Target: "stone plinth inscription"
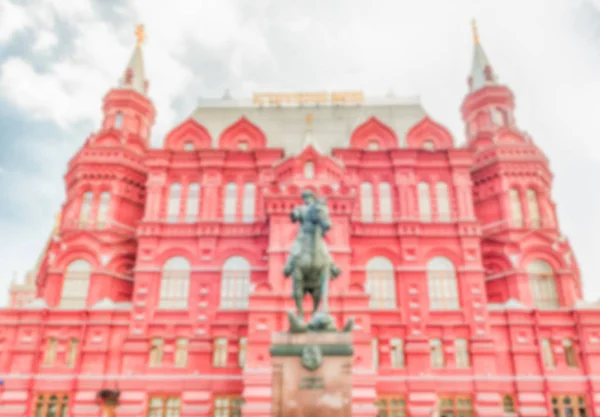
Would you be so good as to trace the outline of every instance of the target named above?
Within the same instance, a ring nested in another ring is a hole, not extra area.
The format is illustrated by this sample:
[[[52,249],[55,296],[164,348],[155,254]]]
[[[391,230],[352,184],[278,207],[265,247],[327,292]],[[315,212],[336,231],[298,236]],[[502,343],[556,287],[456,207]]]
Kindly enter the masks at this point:
[[[298,334],[275,334],[271,351],[274,372],[273,401],[273,417],[351,417],[351,367],[352,353],[351,336],[347,333],[316,333],[309,332]]]

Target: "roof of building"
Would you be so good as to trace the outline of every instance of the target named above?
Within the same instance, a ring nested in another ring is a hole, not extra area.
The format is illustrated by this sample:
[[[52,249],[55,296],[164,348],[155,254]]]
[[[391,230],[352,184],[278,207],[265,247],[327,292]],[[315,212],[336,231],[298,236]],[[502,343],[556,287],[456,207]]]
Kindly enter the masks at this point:
[[[146,97],[146,78],[144,69],[144,65],[141,46],[145,36],[143,25],[138,25],[136,28],[137,43],[132,54],[119,85],[122,89],[130,89]]]
[[[488,85],[493,85],[497,84],[497,78],[495,74],[480,42],[476,24],[473,20],[473,38],[474,46],[472,66],[470,77],[470,91],[473,92],[478,90]]]
[[[243,116],[262,130],[267,138],[267,146],[273,148],[283,148],[287,154],[299,154],[305,146],[307,131],[307,117],[311,117],[310,143],[317,143],[321,152],[328,153],[335,148],[343,148],[348,146],[352,132],[359,126],[373,116],[394,130],[398,138],[400,146],[404,146],[406,134],[413,126],[425,117],[426,113],[418,98],[387,97],[367,98],[360,103],[342,104],[323,103],[319,104],[291,104],[269,105],[255,104],[253,100],[219,99],[201,99],[191,117],[206,128],[212,136],[213,146],[217,146],[220,134]]]

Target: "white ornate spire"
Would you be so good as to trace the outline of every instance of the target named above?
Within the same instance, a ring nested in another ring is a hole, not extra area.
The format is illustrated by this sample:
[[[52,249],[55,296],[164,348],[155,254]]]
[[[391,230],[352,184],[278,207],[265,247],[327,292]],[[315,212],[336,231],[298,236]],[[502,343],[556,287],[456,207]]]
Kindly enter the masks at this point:
[[[146,37],[143,25],[136,25],[135,34],[137,38],[137,43],[129,62],[126,68],[120,83],[120,88],[133,90],[145,96],[147,91],[147,81],[145,76],[142,52],[141,48],[142,44]]]
[[[497,78],[480,43],[479,36],[475,20],[472,21],[473,35],[474,49],[472,67],[469,82],[470,92],[474,92],[486,86],[497,84]]]
[[[306,128],[303,149],[308,148],[306,147],[312,146],[315,150],[321,154],[323,153],[312,131],[312,115],[308,114],[306,117]]]

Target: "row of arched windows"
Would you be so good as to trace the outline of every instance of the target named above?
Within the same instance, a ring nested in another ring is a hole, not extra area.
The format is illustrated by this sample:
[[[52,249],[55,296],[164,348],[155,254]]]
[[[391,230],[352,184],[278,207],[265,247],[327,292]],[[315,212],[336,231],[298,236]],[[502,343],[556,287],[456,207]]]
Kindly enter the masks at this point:
[[[188,185],[187,192],[187,197],[184,205],[182,207],[182,185],[179,183],[174,183],[170,186],[167,205],[167,222],[178,222],[182,213],[186,221],[191,222],[196,220],[198,216],[200,204],[200,185],[197,183],[192,183]]]
[[[434,257],[426,265],[427,275],[429,306],[430,310],[458,310],[460,306],[455,269],[453,263],[445,257]],[[370,297],[370,307],[380,309],[393,309],[397,307],[396,300],[396,281],[393,263],[385,257],[374,257],[367,263],[366,272],[366,290]],[[542,309],[551,309],[559,307],[559,300],[553,268],[547,262],[540,260],[534,260],[528,264],[527,269],[533,306]]]
[[[223,218],[225,222],[235,222],[239,219],[238,208],[238,184],[231,182],[226,185]],[[254,222],[256,202],[256,189],[255,184],[251,183],[244,184],[242,196],[243,202],[241,209],[241,220],[244,222]]]
[[[79,212],[78,221],[80,227],[85,228],[90,227],[93,221],[92,215],[92,211],[94,203],[94,193],[90,191],[84,193]],[[95,219],[95,224],[96,228],[104,228],[108,220],[110,200],[110,193],[106,191],[100,194],[97,207]]]
[[[429,297],[429,310],[455,310],[459,309],[458,289],[454,265],[450,260],[444,257],[434,257],[427,264],[427,277]],[[378,309],[393,309],[397,307],[396,296],[396,281],[394,264],[386,257],[375,257],[368,261],[366,268],[366,291],[370,296],[370,307]]]
[[[386,182],[379,183],[375,192],[372,184],[368,182],[363,182],[360,189],[361,203],[361,218],[363,222],[371,222],[375,221],[386,222],[391,222],[393,219],[393,203],[392,190],[390,184]],[[433,197],[436,203],[437,214],[436,221],[447,222],[451,220],[451,209],[448,185],[444,182],[436,182]],[[417,185],[419,217],[420,221],[425,222],[431,222],[433,218],[432,199],[432,194],[429,183],[425,182],[421,182]]]
[[[362,221],[367,222],[379,221],[384,222],[391,222],[393,218],[392,193],[390,184],[386,182],[379,183],[374,196],[373,184],[367,182],[363,182],[360,187],[361,205],[361,213]],[[375,201],[377,199],[378,209],[376,214]]]
[[[458,310],[460,306],[457,279],[454,265],[447,257],[433,257],[426,265],[429,302],[429,309],[433,311],[448,310]],[[166,309],[186,309],[188,304],[191,264],[185,257],[175,256],[166,261],[162,269],[158,307]],[[239,256],[234,256],[227,259],[222,269],[220,300],[220,309],[247,309],[250,290],[251,265],[246,258]],[[366,267],[366,291],[370,296],[370,307],[376,309],[392,309],[397,308],[395,267],[388,258],[379,256],[368,260]],[[552,268],[546,261],[534,260],[527,266],[533,306],[537,308],[559,308],[559,302],[554,273]],[[67,308],[85,308],[90,282],[91,266],[87,261],[79,259],[70,263],[66,270],[59,306]]]
[[[450,196],[449,195],[448,185],[444,182],[436,182],[433,197],[435,198],[437,213],[437,221],[447,222],[451,220]],[[418,187],[419,217],[421,222],[428,222],[432,221],[432,194],[429,183],[425,182],[419,182]]]
[[[527,214],[528,226],[532,228],[539,228],[541,225],[541,218],[537,192],[534,189],[530,188],[526,190],[525,197],[525,202],[527,210]],[[522,228],[524,225],[524,215],[523,210],[522,197],[518,189],[512,188],[509,192],[512,226],[518,228]]]
[[[182,218],[187,222],[193,222],[197,220],[200,212],[201,196],[201,188],[199,183],[192,183],[188,185],[184,204],[182,204],[183,192],[183,186],[179,183],[172,183],[169,189],[167,207],[167,222],[177,222]],[[225,222],[235,222],[239,220],[238,209],[238,185],[232,182],[225,185],[223,208],[223,218]],[[255,217],[256,197],[256,188],[254,183],[245,183],[242,192],[241,221],[246,222],[253,222]]]
[[[227,259],[223,265],[221,281],[220,302],[220,309],[246,309],[248,305],[248,299],[250,291],[250,282],[251,268],[250,264],[244,257],[234,256]],[[184,309],[188,308],[189,285],[191,270],[191,265],[185,257],[178,256],[169,259],[164,265],[162,271],[158,307],[166,309]]]

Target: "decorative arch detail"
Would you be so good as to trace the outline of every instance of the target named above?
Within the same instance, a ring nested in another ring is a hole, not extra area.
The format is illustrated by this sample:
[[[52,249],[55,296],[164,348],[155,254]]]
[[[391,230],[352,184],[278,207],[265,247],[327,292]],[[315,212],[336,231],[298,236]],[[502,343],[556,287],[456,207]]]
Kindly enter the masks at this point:
[[[393,149],[398,147],[398,138],[394,131],[388,126],[373,116],[355,129],[351,136],[350,144],[352,148],[379,150]]]
[[[515,269],[505,254],[497,252],[487,252],[482,255],[482,263],[484,267],[486,275],[495,274],[501,273],[507,271]]]
[[[550,265],[554,271],[556,271],[567,267],[564,261],[550,246],[552,245],[538,244],[527,247],[523,250],[523,255],[521,258],[521,267],[523,270],[527,270],[529,264],[535,260],[543,261]]]
[[[453,139],[451,134],[445,127],[426,116],[409,130],[406,137],[406,146],[409,148],[417,148],[421,149],[428,148],[429,150],[453,148]],[[429,148],[429,143],[431,143],[433,147]]]
[[[94,250],[89,249],[83,246],[78,245],[70,247],[68,251],[61,256],[58,256],[55,263],[57,269],[67,269],[68,265],[75,260],[80,259],[84,260],[90,264],[93,269],[97,269],[99,265],[99,262],[96,254]]]
[[[174,248],[169,248],[157,254],[156,260],[158,264],[162,268],[165,263],[171,259],[178,257],[182,257],[186,259],[191,263],[190,259],[191,260],[197,258],[194,254],[188,250],[180,247]]]
[[[511,144],[509,143],[516,144],[520,144],[527,143],[527,140],[523,136],[511,129],[506,127],[502,127],[495,133],[493,141],[496,143]]]
[[[94,146],[116,146],[122,143],[116,131],[109,130],[102,133],[95,138],[94,138],[92,142]]]
[[[427,263],[431,261],[434,258],[439,258],[441,257],[446,258],[453,264],[455,269],[461,266],[462,263],[460,255],[451,249],[444,247],[434,247],[426,252],[424,258]]]
[[[223,131],[219,140],[219,148],[232,150],[236,149],[245,150],[251,150],[266,147],[266,136],[260,128],[248,120],[246,117],[242,116],[240,119]]]
[[[190,118],[185,121],[168,133],[164,143],[165,148],[175,150],[187,150],[186,147],[191,145],[194,149],[203,149],[210,148],[212,143],[212,139],[208,130],[194,119]]]

